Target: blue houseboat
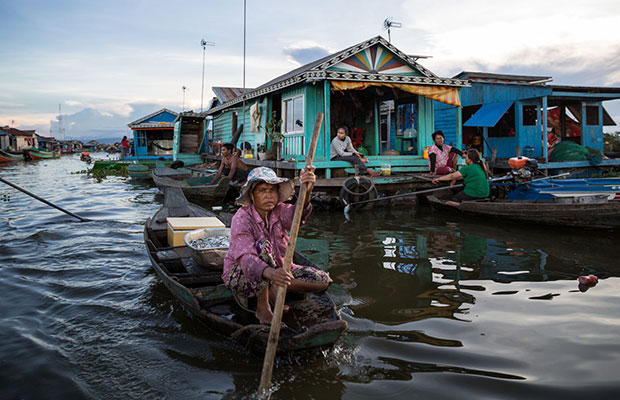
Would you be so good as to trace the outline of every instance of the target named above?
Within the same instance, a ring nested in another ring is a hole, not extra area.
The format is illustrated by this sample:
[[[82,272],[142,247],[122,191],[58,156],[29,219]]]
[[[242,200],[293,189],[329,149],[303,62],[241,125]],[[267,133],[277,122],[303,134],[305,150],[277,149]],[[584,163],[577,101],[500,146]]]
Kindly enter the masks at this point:
[[[603,151],[603,125],[616,125],[602,105],[602,101],[620,99],[620,88],[559,86],[547,84],[553,79],[546,76],[534,76],[512,75],[476,72],[460,72],[454,79],[465,79],[471,81],[471,86],[463,88],[460,93],[462,108],[460,117],[458,108],[439,103],[435,103],[435,127],[446,132],[446,141],[458,144],[455,122],[462,127],[462,145],[477,147],[487,159],[498,160],[495,166],[505,165],[505,160],[520,154],[538,159],[540,168],[553,169],[591,166],[588,161],[549,162],[549,135],[556,135],[560,141],[569,141]],[[600,165],[620,166],[620,160],[601,160]]]
[[[239,140],[255,150],[258,145],[269,147],[273,145],[264,128],[271,118],[281,123],[279,129],[282,135],[280,156],[278,161],[245,160],[249,164],[271,166],[279,169],[282,174],[293,174],[304,166],[304,161],[316,114],[321,111],[325,116],[319,138],[314,162],[320,178],[316,187],[340,187],[348,175],[355,172],[349,163],[341,161],[330,161],[330,144],[340,125],[349,126],[351,139],[359,151],[361,146],[368,155],[370,167],[381,168],[389,164],[391,175],[372,178],[376,185],[396,184],[401,189],[403,183],[416,180],[408,173],[428,171],[427,162],[423,157],[423,149],[432,143],[431,135],[434,130],[434,104],[447,104],[460,111],[459,89],[469,85],[467,80],[438,77],[417,62],[420,56],[411,56],[400,50],[381,37],[377,36],[293,70],[245,93],[237,92],[234,97],[220,102],[205,113],[213,118],[213,142],[231,142],[232,134],[242,123],[245,128]],[[456,144],[460,146],[461,126],[454,120],[453,129],[456,133]]]
[[[166,108],[162,109],[130,123],[128,125],[133,132],[133,155],[122,158],[129,161],[138,160],[154,160],[162,158],[170,160],[173,158],[173,150],[174,122],[177,118],[179,114]]]

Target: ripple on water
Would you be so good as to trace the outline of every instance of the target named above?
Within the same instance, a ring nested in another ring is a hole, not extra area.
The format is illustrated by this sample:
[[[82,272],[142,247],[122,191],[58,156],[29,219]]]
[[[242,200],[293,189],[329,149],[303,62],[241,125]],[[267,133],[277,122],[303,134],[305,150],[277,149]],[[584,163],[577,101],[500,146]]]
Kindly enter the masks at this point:
[[[545,398],[608,397],[620,391],[616,375],[620,361],[619,306],[620,280],[617,268],[617,235],[587,235],[451,219],[422,209],[417,212],[378,209],[370,212],[352,212],[352,222],[344,224],[342,213],[315,212],[301,232],[300,248],[329,271],[336,284],[330,289],[350,328],[334,347],[319,354],[278,356],[274,377],[274,399],[407,398],[413,393],[421,398]],[[113,177],[99,182],[83,174],[71,174],[87,168],[75,155],[57,160],[0,167],[4,177],[92,221],[83,224],[12,189],[0,189],[0,228],[0,327],[0,385],[3,398],[209,398],[252,399],[260,377],[262,358],[210,331],[183,310],[151,270],[142,239],[143,222],[154,213],[164,199],[153,186],[129,184],[125,178]],[[584,293],[578,292],[576,277],[585,273],[599,275],[600,283]]]

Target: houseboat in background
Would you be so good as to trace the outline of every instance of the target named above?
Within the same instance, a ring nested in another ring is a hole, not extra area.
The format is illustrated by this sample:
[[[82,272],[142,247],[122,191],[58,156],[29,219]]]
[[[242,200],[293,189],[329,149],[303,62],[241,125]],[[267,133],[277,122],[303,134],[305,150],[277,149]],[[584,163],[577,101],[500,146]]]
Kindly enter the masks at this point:
[[[204,162],[202,154],[207,152],[209,145],[209,132],[211,129],[211,118],[201,114],[190,111],[180,113],[174,121],[174,132],[172,150],[173,148],[173,160],[183,162],[183,165],[187,166],[200,164]]]
[[[382,169],[389,165],[390,175],[367,179],[384,191],[390,191],[415,188],[422,182],[415,173],[427,171],[428,162],[423,158],[424,148],[432,144],[431,136],[434,130],[434,104],[440,102],[460,109],[459,90],[469,85],[467,80],[438,77],[418,63],[419,56],[410,56],[395,47],[382,37],[378,36],[303,66],[209,109],[206,114],[213,118],[213,144],[230,142],[238,126],[242,124],[246,127],[239,140],[255,150],[258,145],[269,147],[274,146],[264,129],[271,118],[282,121],[281,160],[273,161],[244,160],[247,164],[273,166],[283,175],[292,176],[304,166],[306,148],[311,136],[316,114],[321,111],[325,116],[318,141],[314,164],[319,174],[316,189],[338,193],[354,170],[348,162],[330,160],[330,144],[339,126],[345,125],[349,127],[354,145],[366,152],[370,167]],[[453,122],[457,146],[461,146],[461,127],[457,120]]]
[[[448,143],[453,142],[458,145],[458,131],[454,124],[461,125],[463,146],[473,146],[478,148],[494,169],[509,169],[507,159],[520,155],[537,158],[539,169],[585,168],[593,166],[591,161],[560,160],[549,155],[556,138],[559,142],[569,141],[603,152],[603,127],[616,124],[603,106],[603,101],[620,99],[620,88],[602,87],[585,87],[550,85],[551,77],[501,74],[463,71],[453,78],[470,80],[471,86],[462,88],[460,94],[462,108],[435,103],[435,127],[444,131]],[[620,159],[603,159],[596,162],[597,167],[620,167]]]
[[[155,112],[128,124],[133,133],[133,147],[132,155],[123,157],[123,160],[130,161],[155,160],[163,158],[171,161],[173,157],[173,148],[174,122],[179,114],[163,107],[162,109]]]

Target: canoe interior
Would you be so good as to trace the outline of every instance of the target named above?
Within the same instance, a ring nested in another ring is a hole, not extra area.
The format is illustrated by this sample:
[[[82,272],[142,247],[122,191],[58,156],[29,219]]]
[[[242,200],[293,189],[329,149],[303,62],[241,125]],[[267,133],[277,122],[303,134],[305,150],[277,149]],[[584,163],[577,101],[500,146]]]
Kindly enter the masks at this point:
[[[148,252],[154,268],[160,278],[172,293],[185,307],[213,330],[221,334],[232,338],[253,350],[261,352],[265,349],[269,330],[268,326],[259,324],[253,313],[242,309],[233,298],[232,292],[225,287],[221,278],[222,270],[210,270],[198,265],[191,256],[190,249],[185,246],[172,248],[167,246],[166,217],[171,216],[215,216],[211,212],[186,202],[186,206],[164,205],[145,225],[145,240]],[[329,295],[324,292],[303,294],[289,293],[286,300],[291,309],[283,315],[283,326],[280,336],[278,351],[285,351],[324,347],[332,345],[346,328],[346,322],[342,321]],[[166,200],[172,205],[171,196],[179,199],[183,196],[179,189],[167,190]],[[296,253],[294,262],[304,265],[313,265],[310,261]],[[254,308],[255,304],[250,303],[250,308]]]

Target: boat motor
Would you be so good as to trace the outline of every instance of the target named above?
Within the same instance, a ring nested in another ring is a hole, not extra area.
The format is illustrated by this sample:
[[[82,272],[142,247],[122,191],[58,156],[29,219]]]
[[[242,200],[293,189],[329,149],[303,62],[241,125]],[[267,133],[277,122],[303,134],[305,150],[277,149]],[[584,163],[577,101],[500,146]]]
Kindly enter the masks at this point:
[[[531,159],[527,157],[518,156],[520,157],[514,157],[509,159],[508,164],[512,169],[510,174],[515,182],[523,182],[530,181],[538,169],[538,163],[536,159]]]

